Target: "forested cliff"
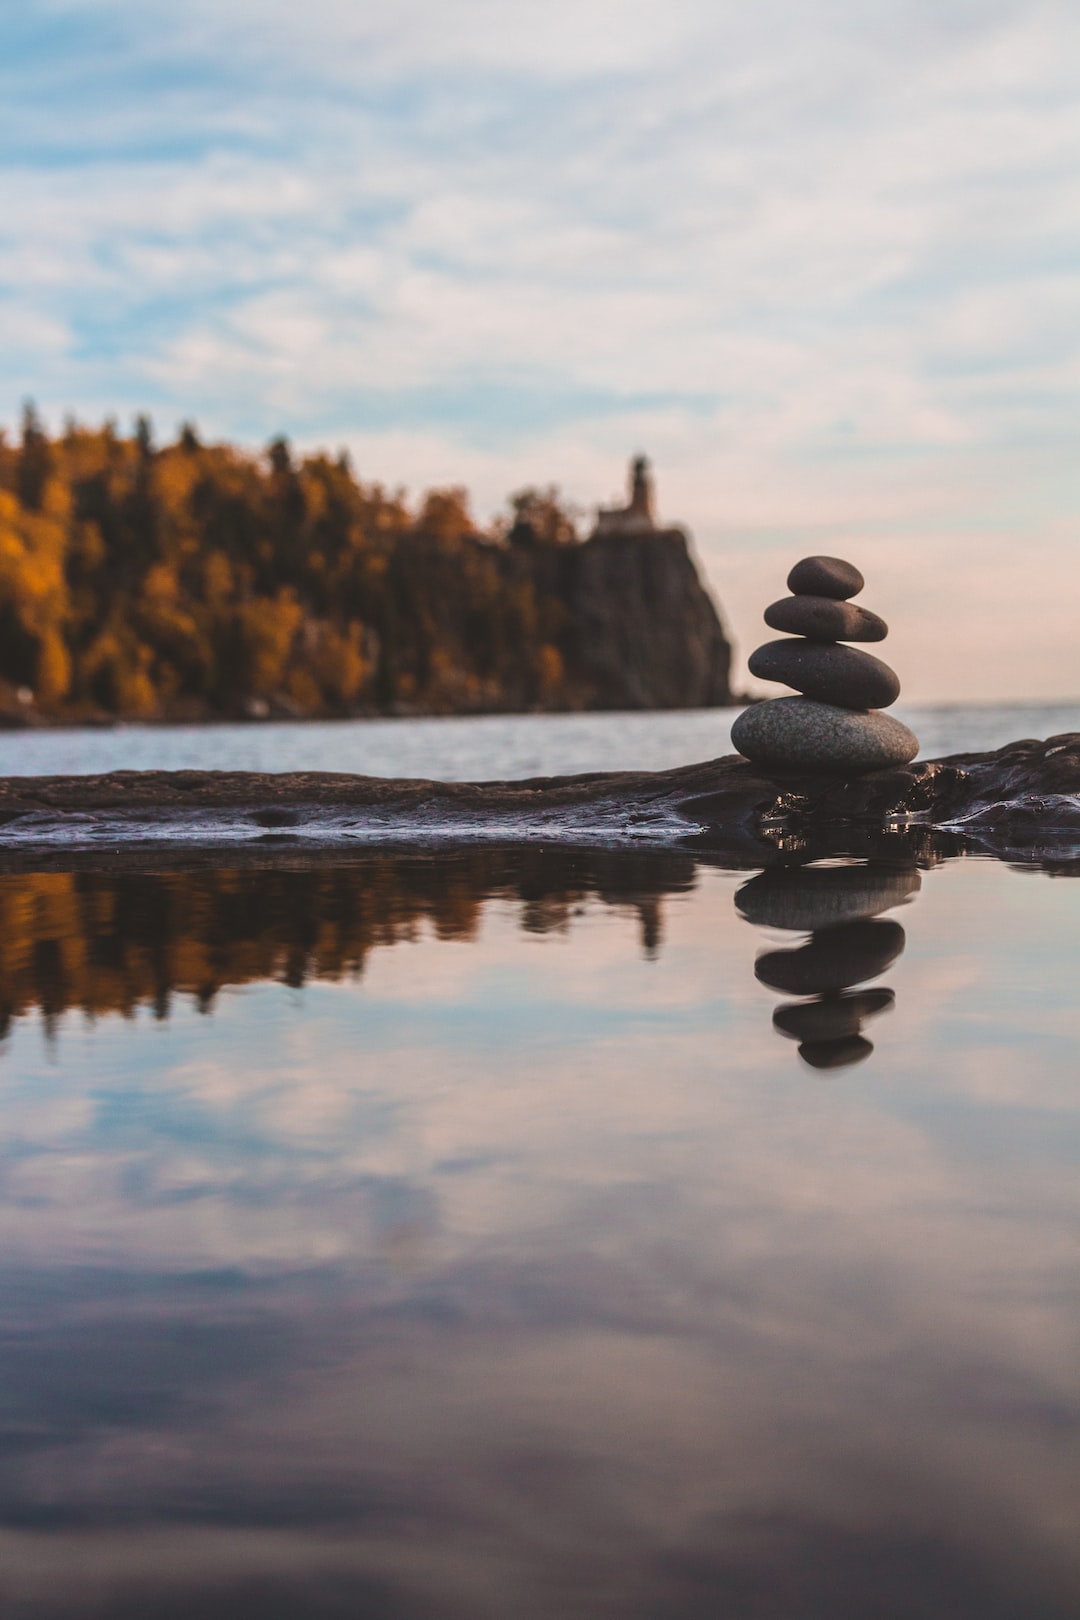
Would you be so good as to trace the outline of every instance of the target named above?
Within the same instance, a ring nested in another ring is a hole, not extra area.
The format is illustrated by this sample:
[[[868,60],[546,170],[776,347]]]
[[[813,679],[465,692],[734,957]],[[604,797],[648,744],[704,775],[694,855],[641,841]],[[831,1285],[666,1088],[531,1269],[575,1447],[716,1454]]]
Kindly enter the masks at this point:
[[[401,496],[355,478],[345,457],[294,457],[283,440],[261,455],[202,442],[189,427],[170,445],[158,447],[145,420],[132,436],[74,425],[53,439],[28,409],[17,441],[0,440],[0,715],[27,720],[424,713],[705,706],[729,701],[730,647],[680,531],[602,532],[582,541],[552,492],[525,491],[512,501],[512,516],[486,533],[476,529],[461,489],[433,491],[412,511]]]

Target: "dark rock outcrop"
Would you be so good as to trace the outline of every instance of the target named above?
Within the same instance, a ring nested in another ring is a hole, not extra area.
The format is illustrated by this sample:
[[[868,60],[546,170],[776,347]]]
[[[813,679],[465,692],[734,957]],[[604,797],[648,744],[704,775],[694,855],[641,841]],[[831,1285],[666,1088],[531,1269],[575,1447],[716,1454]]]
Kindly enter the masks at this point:
[[[63,860],[83,852],[96,863],[133,847],[244,850],[282,843],[314,849],[400,844],[539,841],[569,846],[692,848],[744,868],[800,862],[828,854],[917,853],[933,838],[1068,870],[1080,856],[1080,732],[1039,741],[1023,740],[996,751],[924,761],[844,780],[810,773],[771,776],[737,755],[657,773],[623,772],[476,784],[384,780],[332,773],[116,772],[110,775],[0,779],[0,862],[9,864],[44,848]]]
[[[654,483],[645,456],[632,461],[628,506],[600,510],[591,537],[578,545],[544,545],[526,507],[509,535],[504,565],[537,603],[551,603],[561,682],[548,690],[546,706],[583,709],[656,709],[729,705],[737,701],[730,687],[731,648],[716,609],[699,576],[684,531],[656,522]]]
[[[563,585],[567,625],[562,642],[569,684],[581,692],[583,706],[601,709],[655,709],[725,705],[735,702],[730,685],[731,649],[715,607],[701,583],[684,534],[678,528],[636,535],[600,532],[566,554]]]
[[[398,713],[630,710],[724,706],[738,701],[730,689],[731,646],[715,606],[700,577],[685,534],[677,529],[599,530],[581,543],[554,544],[538,539],[528,523],[520,523],[499,546],[479,536],[464,536],[452,552],[419,535],[400,540],[393,563],[395,614],[393,625],[380,621],[384,655],[392,644],[413,696],[403,699],[401,678],[387,684],[385,708]]]

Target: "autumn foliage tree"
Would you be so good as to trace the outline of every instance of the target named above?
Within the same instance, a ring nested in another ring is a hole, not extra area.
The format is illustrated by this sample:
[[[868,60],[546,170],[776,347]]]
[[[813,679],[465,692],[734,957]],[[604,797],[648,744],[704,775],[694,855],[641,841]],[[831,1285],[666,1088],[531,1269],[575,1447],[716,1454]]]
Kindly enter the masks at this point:
[[[556,552],[577,541],[573,522],[551,490],[516,497],[514,521],[483,534],[471,518],[463,489],[434,490],[411,512],[401,495],[356,479],[345,456],[298,455],[280,438],[261,455],[203,441],[188,423],[173,443],[157,446],[149,419],[141,416],[129,438],[113,426],[69,425],[53,439],[29,405],[16,439],[0,438],[0,710],[66,717],[187,718],[240,714],[321,715],[577,706],[559,643],[566,622],[555,570],[547,580],[524,555],[531,546]]]

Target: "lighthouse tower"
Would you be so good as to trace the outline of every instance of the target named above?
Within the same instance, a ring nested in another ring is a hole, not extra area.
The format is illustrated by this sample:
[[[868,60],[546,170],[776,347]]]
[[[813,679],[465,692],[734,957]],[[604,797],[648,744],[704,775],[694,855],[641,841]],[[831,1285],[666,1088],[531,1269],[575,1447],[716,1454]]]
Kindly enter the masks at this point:
[[[657,529],[654,513],[653,482],[647,458],[640,454],[633,458],[630,468],[630,502],[625,508],[599,508],[594,534],[598,536],[613,534],[629,535],[655,533]]]

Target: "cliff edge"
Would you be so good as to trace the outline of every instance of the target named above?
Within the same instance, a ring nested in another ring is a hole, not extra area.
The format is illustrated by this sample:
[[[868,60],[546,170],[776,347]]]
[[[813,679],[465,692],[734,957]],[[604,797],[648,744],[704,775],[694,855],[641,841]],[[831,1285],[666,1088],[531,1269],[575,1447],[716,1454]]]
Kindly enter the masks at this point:
[[[599,528],[588,540],[553,554],[552,548],[513,548],[528,559],[523,570],[537,594],[562,604],[562,627],[556,643],[565,673],[560,699],[551,706],[577,709],[626,710],[689,708],[729,705],[737,701],[730,684],[732,649],[716,609],[699,576],[685,534],[677,528],[631,534]]]
[[[724,706],[738,701],[730,687],[732,649],[715,606],[698,573],[685,532],[678,528],[657,525],[652,477],[644,455],[631,462],[629,500],[625,508],[600,508],[593,532],[584,543],[563,549],[557,578],[538,581],[540,591],[557,594],[564,606],[560,652],[575,707],[605,709],[656,709]],[[525,509],[509,538],[514,551],[540,561],[536,530]]]
[[[478,529],[462,488],[429,491],[416,511],[380,485],[358,481],[345,457],[295,456],[283,440],[260,455],[202,442],[189,426],[172,445],[157,446],[146,425],[132,439],[75,425],[52,440],[30,412],[19,445],[0,440],[0,725],[23,726],[143,720],[195,723],[214,720],[692,707],[730,703],[728,640],[681,532],[655,522],[647,467],[637,459],[628,507],[603,511],[585,540],[555,489],[522,491],[512,499],[513,519]]]

